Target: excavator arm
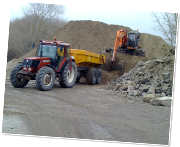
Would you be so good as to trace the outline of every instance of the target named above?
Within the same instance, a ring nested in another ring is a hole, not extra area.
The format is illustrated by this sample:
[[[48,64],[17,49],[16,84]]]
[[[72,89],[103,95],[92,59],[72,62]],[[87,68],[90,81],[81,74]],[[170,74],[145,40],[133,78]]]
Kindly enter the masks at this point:
[[[117,33],[114,45],[114,49],[113,54],[111,61],[111,68],[114,68],[115,64],[115,59],[118,47],[118,46],[121,47],[126,47],[127,45],[127,31],[123,29],[119,30],[118,29]]]

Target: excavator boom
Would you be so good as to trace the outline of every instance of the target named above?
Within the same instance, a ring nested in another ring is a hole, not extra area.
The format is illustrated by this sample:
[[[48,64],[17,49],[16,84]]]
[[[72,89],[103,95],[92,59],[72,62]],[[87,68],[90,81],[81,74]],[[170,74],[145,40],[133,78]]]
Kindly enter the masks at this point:
[[[114,69],[115,67],[115,59],[118,47],[118,46],[121,47],[126,47],[127,45],[127,31],[123,29],[119,30],[118,29],[117,33],[114,45],[113,55],[111,61],[111,69]]]
[[[114,49],[112,59],[111,61],[114,62],[115,61],[115,57],[117,52],[118,45],[119,47],[123,47],[127,46],[127,31],[123,29],[119,30],[118,29],[117,33],[114,45]]]

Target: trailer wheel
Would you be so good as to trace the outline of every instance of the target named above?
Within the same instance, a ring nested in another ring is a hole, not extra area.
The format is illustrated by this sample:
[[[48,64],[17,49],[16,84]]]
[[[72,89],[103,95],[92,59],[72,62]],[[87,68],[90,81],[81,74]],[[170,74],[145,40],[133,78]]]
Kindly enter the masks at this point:
[[[97,70],[94,68],[89,68],[86,75],[86,80],[87,84],[92,85],[94,85],[96,83],[97,75]]]
[[[133,53],[134,56],[142,56],[142,52],[140,50],[136,49],[135,49]]]
[[[17,88],[21,88],[27,85],[29,80],[25,79],[22,79],[17,77],[18,71],[20,71],[22,68],[22,64],[18,64],[20,65],[16,65],[12,70],[10,76],[10,80],[13,86]]]
[[[77,76],[77,67],[75,62],[72,62],[72,70],[70,73],[69,66],[68,64],[67,64],[60,76],[61,78],[61,79],[60,83],[61,87],[67,88],[71,88],[75,83]]]
[[[54,85],[55,81],[55,74],[54,70],[50,67],[44,67],[42,68],[38,71],[38,72],[36,76],[36,85],[37,89],[41,90],[42,91],[47,91],[51,89]]]
[[[102,72],[100,68],[98,68],[97,71],[97,75],[96,84],[100,84],[102,77]]]

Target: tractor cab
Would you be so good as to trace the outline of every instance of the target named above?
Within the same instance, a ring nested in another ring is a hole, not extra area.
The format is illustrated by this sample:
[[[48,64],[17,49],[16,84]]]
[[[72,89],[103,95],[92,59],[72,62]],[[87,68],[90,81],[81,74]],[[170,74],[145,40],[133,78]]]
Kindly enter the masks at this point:
[[[66,43],[64,43],[61,41],[40,41],[39,46],[39,48],[37,53],[37,57],[49,57],[50,59],[50,66],[52,66],[54,68],[58,68],[59,64],[60,64],[64,57],[69,57],[69,52],[70,54],[69,48],[70,50],[70,45]]]
[[[140,33],[137,31],[131,31],[128,33],[127,48],[128,49],[135,49],[139,47],[140,37]]]

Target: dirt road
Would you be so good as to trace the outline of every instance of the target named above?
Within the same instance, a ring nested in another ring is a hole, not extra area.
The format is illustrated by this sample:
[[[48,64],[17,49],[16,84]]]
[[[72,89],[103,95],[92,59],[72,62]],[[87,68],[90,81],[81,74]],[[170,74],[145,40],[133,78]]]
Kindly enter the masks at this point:
[[[101,89],[99,85],[91,86],[81,83],[75,84],[73,88],[61,88],[57,83],[51,91],[44,92],[36,89],[34,81],[30,81],[28,85],[24,88],[14,88],[9,81],[6,81],[5,86],[5,91],[3,123],[2,132],[5,133],[21,134],[46,136],[61,137],[86,139],[103,140],[129,142],[143,143],[158,144],[168,144],[169,138],[170,114],[171,107],[153,106],[144,102],[127,99],[124,99],[118,96],[112,96],[110,91]]]

